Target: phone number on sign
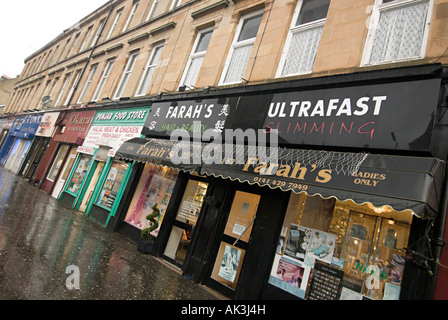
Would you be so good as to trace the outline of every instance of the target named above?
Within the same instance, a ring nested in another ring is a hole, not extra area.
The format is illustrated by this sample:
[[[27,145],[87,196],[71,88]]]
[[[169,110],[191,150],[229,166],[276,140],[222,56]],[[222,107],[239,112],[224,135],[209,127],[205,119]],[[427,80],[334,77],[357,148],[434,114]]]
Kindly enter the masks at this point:
[[[269,185],[282,187],[291,188],[295,190],[306,190],[308,189],[308,185],[298,184],[299,183],[290,182],[279,180],[272,179],[261,177],[254,177],[252,182],[255,182],[263,184],[269,184]]]

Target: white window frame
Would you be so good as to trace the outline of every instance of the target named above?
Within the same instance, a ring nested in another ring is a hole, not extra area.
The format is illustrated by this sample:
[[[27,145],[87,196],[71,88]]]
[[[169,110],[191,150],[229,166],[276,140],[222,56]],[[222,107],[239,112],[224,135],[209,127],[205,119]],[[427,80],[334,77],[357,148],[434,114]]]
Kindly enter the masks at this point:
[[[134,16],[140,1],[138,0],[133,3],[133,6],[126,22],[123,28],[122,33],[126,31],[128,28]]]
[[[70,52],[68,53],[68,57],[70,57],[72,55],[73,51],[75,48],[76,44],[79,39],[81,33],[79,33],[75,35],[75,38],[71,46]]]
[[[383,4],[383,0],[375,0],[370,19],[369,29],[364,48],[361,62],[361,66],[379,65],[384,64],[415,60],[421,59],[425,57],[428,40],[433,7],[433,0],[398,0],[386,3]],[[405,7],[424,2],[428,2],[428,10],[425,25],[425,30],[423,36],[421,50],[420,54],[418,56],[392,60],[371,63],[370,61],[376,32],[375,26],[378,26],[381,13],[390,10],[396,9],[400,7]]]
[[[95,92],[93,96],[92,101],[96,101],[98,100],[102,90],[103,89],[109,75],[113,66],[115,59],[111,59],[109,60],[108,60],[105,67],[101,78],[99,82]]]
[[[88,27],[85,37],[81,46],[80,47],[79,51],[77,52],[79,52],[83,51],[88,41],[88,39],[90,36],[90,34],[93,28],[93,25],[92,25]]]
[[[98,64],[96,64],[91,67],[91,69],[89,75],[85,84],[78,99],[77,103],[82,103],[82,102],[89,87],[92,81],[98,67]]]
[[[114,97],[114,99],[119,99],[122,95],[125,89],[127,83],[129,79],[136,62],[139,54],[139,51],[135,51],[130,54],[130,55],[127,63],[124,70],[116,91]]]
[[[63,105],[66,106],[68,104],[72,94],[74,93],[76,86],[81,74],[81,70],[78,70],[76,73],[75,77],[69,92]]]
[[[99,37],[103,26],[105,21],[105,18],[101,20],[97,29],[97,31],[91,42],[90,47],[91,49],[95,44],[96,42]]]
[[[296,26],[296,23],[302,10],[304,0],[299,0],[296,6],[291,23],[290,27],[279,64],[277,70],[276,74],[276,78],[287,77],[312,73],[313,65],[310,70],[287,74],[283,75],[283,70],[287,61],[286,61],[293,38],[296,33],[302,32],[324,26],[325,24],[326,18],[321,19],[306,23]]]
[[[238,39],[241,32],[245,20],[259,15],[263,15],[264,11],[265,10],[261,9],[242,16],[241,17],[236,30],[229,53],[228,53],[224,67],[219,81],[219,85],[225,85],[236,84],[241,83],[242,79],[238,81],[228,82],[224,82],[234,53],[235,49],[246,46],[255,44],[256,39],[256,35],[254,38],[248,39],[238,42]],[[245,68],[247,68],[247,64],[246,66]],[[260,24],[261,26],[261,21]]]
[[[168,10],[172,10],[177,7],[181,4],[182,0],[172,0],[172,2],[170,6],[170,9]]]
[[[140,80],[139,84],[136,91],[135,96],[136,97],[145,95],[152,81],[152,77],[153,77],[155,71],[152,73],[151,78],[148,84],[148,85],[143,92],[144,93],[139,93],[142,91],[142,87],[145,81],[146,76],[150,70],[151,69],[155,69],[157,66],[160,59],[161,54],[158,59],[154,64],[153,60],[157,50],[160,49],[162,55],[164,44],[165,43],[160,43],[162,44],[155,45],[153,48]]]
[[[106,40],[109,40],[113,33],[123,12],[123,8],[121,8],[116,11],[116,15],[114,21],[108,34]]]
[[[151,6],[151,8],[146,19],[146,21],[148,21],[152,18],[154,14],[157,9],[158,5],[160,1],[161,0],[154,0]]]
[[[58,106],[58,104],[66,88],[68,82],[71,76],[71,74],[67,74],[64,79],[64,81],[62,86],[60,90],[57,98],[55,102],[54,106]]]
[[[181,86],[185,85],[184,82],[188,73],[192,63],[195,59],[204,57],[207,51],[208,46],[206,50],[199,52],[195,52],[199,44],[199,41],[202,35],[209,32],[213,33],[214,27],[210,27],[200,30],[197,35],[192,49],[190,53],[190,55],[181,78],[180,85]],[[194,81],[197,81],[197,76],[196,74],[196,80]]]

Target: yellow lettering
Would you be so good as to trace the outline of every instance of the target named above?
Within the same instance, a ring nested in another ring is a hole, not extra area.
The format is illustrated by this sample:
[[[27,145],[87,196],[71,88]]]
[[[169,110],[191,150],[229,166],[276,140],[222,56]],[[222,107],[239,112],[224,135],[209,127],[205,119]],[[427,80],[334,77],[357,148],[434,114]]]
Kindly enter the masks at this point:
[[[245,171],[248,171],[249,166],[258,162],[258,158],[248,158],[248,159],[243,169],[241,170]]]
[[[318,172],[318,176],[316,177],[315,181],[321,183],[326,183],[330,181],[331,180],[331,176],[332,170],[328,169],[323,169]]]
[[[300,180],[304,180],[306,172],[307,172],[307,168],[305,167],[299,167],[302,165],[299,163],[295,163],[295,165],[293,171],[291,175],[291,178],[300,179]],[[300,173],[299,177],[295,176],[297,175],[298,171],[300,171]]]
[[[289,177],[290,169],[291,171],[291,166],[287,165],[281,165],[279,169],[277,170],[276,175],[278,176]]]

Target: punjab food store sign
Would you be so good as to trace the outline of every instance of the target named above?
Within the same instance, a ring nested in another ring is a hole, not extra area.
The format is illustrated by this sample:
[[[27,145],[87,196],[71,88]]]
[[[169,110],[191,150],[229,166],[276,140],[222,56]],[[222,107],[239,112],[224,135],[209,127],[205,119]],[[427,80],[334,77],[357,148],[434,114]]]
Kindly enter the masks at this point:
[[[134,108],[115,110],[110,110],[98,111],[94,116],[92,124],[82,146],[78,147],[78,152],[93,154],[95,150],[101,146],[107,146],[111,148],[109,151],[108,156],[114,156],[119,147],[126,141],[141,135],[141,131],[148,115],[149,111],[149,107],[144,107],[142,108]]]

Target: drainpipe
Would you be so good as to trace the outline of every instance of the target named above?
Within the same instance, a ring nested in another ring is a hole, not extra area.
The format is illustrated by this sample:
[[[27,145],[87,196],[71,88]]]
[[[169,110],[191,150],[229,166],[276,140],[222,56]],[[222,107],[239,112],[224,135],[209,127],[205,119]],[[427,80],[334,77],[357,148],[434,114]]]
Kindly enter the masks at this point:
[[[98,42],[102,35],[106,25],[113,11],[114,6],[112,5],[113,1],[114,0],[110,0],[109,2],[110,8],[109,12],[102,26],[99,34],[90,52],[90,54],[83,68],[72,93],[69,100],[66,106],[70,106],[72,99],[78,88],[80,82],[86,70],[93,55],[95,49],[96,49]]]
[[[433,238],[433,255],[434,263],[433,274],[430,280],[429,293],[428,298],[433,301],[436,286],[437,282],[437,277],[439,266],[437,262],[440,258],[442,249],[445,244],[445,240],[443,238],[446,220],[446,214],[448,206],[448,173],[447,171],[448,167],[445,163],[445,174],[443,184],[442,197],[439,210],[440,219],[436,227],[435,234]]]

